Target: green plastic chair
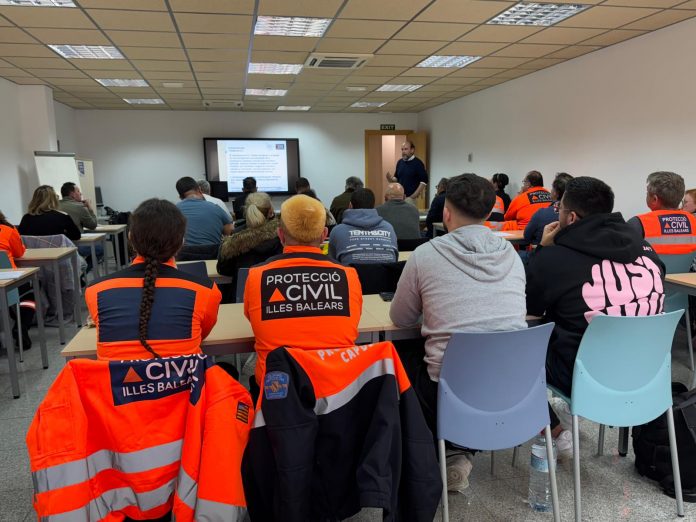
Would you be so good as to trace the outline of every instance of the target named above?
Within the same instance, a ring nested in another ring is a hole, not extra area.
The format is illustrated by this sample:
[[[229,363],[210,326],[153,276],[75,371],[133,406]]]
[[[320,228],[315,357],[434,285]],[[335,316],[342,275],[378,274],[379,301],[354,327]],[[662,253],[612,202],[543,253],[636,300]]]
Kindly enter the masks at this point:
[[[684,510],[672,408],[671,381],[671,348],[677,324],[683,313],[683,309],[661,315],[632,317],[599,315],[594,317],[583,336],[575,362],[573,376],[571,397],[569,398],[553,387],[548,387],[557,395],[569,403],[572,416],[573,451],[575,494],[575,521],[581,521],[580,448],[578,420],[582,417],[600,424],[599,454],[602,450],[605,425],[627,427],[644,424],[667,412],[668,428],[678,516],[684,516]]]

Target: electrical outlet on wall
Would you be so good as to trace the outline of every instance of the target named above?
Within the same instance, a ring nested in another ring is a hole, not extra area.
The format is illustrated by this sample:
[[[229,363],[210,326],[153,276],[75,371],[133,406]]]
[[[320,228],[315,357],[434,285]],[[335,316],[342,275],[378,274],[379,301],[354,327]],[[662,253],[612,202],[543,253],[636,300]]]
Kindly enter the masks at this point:
[[[471,163],[473,162],[473,153],[469,153],[468,156],[468,162]]]

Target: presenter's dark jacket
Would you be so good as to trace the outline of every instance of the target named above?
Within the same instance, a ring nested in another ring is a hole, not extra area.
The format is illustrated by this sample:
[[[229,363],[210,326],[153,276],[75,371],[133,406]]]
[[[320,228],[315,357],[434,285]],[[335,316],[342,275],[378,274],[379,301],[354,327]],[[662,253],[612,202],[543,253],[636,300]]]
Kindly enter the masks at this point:
[[[410,197],[418,188],[421,183],[427,184],[429,179],[423,162],[418,158],[412,155],[408,160],[400,159],[397,163],[395,170],[395,176],[398,182],[403,186],[406,197]]]
[[[81,232],[68,214],[57,210],[53,210],[37,215],[25,214],[19,224],[18,229],[21,235],[30,236],[39,236],[64,235],[71,240],[79,240],[81,236]]]
[[[202,278],[176,269],[172,259],[166,263],[159,265],[151,317],[149,322],[147,339],[152,348],[162,357],[202,353],[200,346],[203,339],[207,337],[216,322],[221,295],[216,285],[207,278]],[[145,268],[144,259],[136,256],[132,265],[125,269],[97,280],[90,284],[85,292],[85,299],[91,316],[97,328],[97,355],[99,359],[115,360],[148,359],[153,356],[139,342],[139,312]]]
[[[546,320],[556,322],[547,353],[547,378],[549,383],[569,394],[575,360],[582,336],[593,317],[597,315],[626,316],[656,315],[663,311],[664,299],[664,266],[653,249],[623,218],[620,213],[592,215],[562,229],[556,236],[554,245],[542,248],[530,259],[527,275],[527,314],[544,315]]]
[[[355,269],[341,265],[321,252],[320,248],[305,246],[285,246],[283,254],[269,259],[266,263],[252,267],[249,271],[244,294],[244,312],[251,324],[255,338],[255,349],[258,356],[255,375],[260,386],[263,381],[266,355],[279,346],[312,350],[353,346],[358,336],[358,326],[362,310],[362,289]]]
[[[327,520],[343,520],[355,514],[363,507],[382,508],[384,521],[432,522],[441,496],[441,484],[432,436],[426,425],[416,396],[392,343],[383,343],[330,350],[308,351],[280,348],[268,354],[266,376],[261,386],[260,407],[257,411],[242,465],[242,474],[247,505],[252,520],[296,522]]]

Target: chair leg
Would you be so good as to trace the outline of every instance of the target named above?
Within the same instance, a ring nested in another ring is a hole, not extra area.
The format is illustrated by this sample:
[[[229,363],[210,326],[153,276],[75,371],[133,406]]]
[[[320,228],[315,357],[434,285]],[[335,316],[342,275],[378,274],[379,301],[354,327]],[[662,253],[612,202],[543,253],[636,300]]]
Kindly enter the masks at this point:
[[[495,452],[493,451],[491,451],[491,469],[490,471],[492,475],[495,473]]]
[[[670,446],[671,461],[672,463],[675,494],[677,505],[677,515],[684,518],[684,510],[680,472],[675,432],[673,413],[671,406],[667,410],[668,431]]]
[[[576,522],[581,522],[581,495],[580,472],[580,459],[579,436],[579,419],[577,415],[572,415],[573,457],[574,484],[575,516]]]
[[[628,448],[629,432],[630,427],[620,427],[619,431],[618,452],[621,457],[627,457]]]
[[[16,322],[18,334],[19,352],[19,362],[22,363],[24,362],[23,357],[23,337],[22,332],[21,315],[21,311],[19,301],[16,306],[17,310],[17,315]]]
[[[606,426],[602,424],[600,424],[599,428],[598,445],[597,456],[602,456],[604,451],[605,433]]]
[[[554,522],[560,522],[560,510],[556,478],[556,463],[555,456],[553,453],[553,442],[550,425],[546,425],[545,430],[547,457],[549,472],[550,484]]]
[[[687,338],[687,346],[689,353],[690,368],[693,373],[694,370],[694,363],[693,346],[691,325],[690,316],[689,310],[687,305],[686,309],[685,318]]]
[[[449,522],[448,498],[447,481],[446,462],[445,441],[441,439],[438,440],[438,445],[440,469],[441,478],[443,486],[442,495],[442,522]]]
[[[516,465],[517,458],[518,456],[519,446],[515,446],[513,450],[512,463],[512,467],[515,467]]]

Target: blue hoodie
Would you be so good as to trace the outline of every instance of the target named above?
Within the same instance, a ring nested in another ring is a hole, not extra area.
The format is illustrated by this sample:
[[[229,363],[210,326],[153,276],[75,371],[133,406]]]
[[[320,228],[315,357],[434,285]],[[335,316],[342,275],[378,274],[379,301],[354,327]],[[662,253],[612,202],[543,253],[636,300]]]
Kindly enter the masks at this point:
[[[349,209],[344,212],[341,224],[334,227],[330,235],[329,246],[329,255],[345,265],[363,263],[384,263],[397,261],[398,255],[397,237],[391,224],[382,218],[375,209]]]

